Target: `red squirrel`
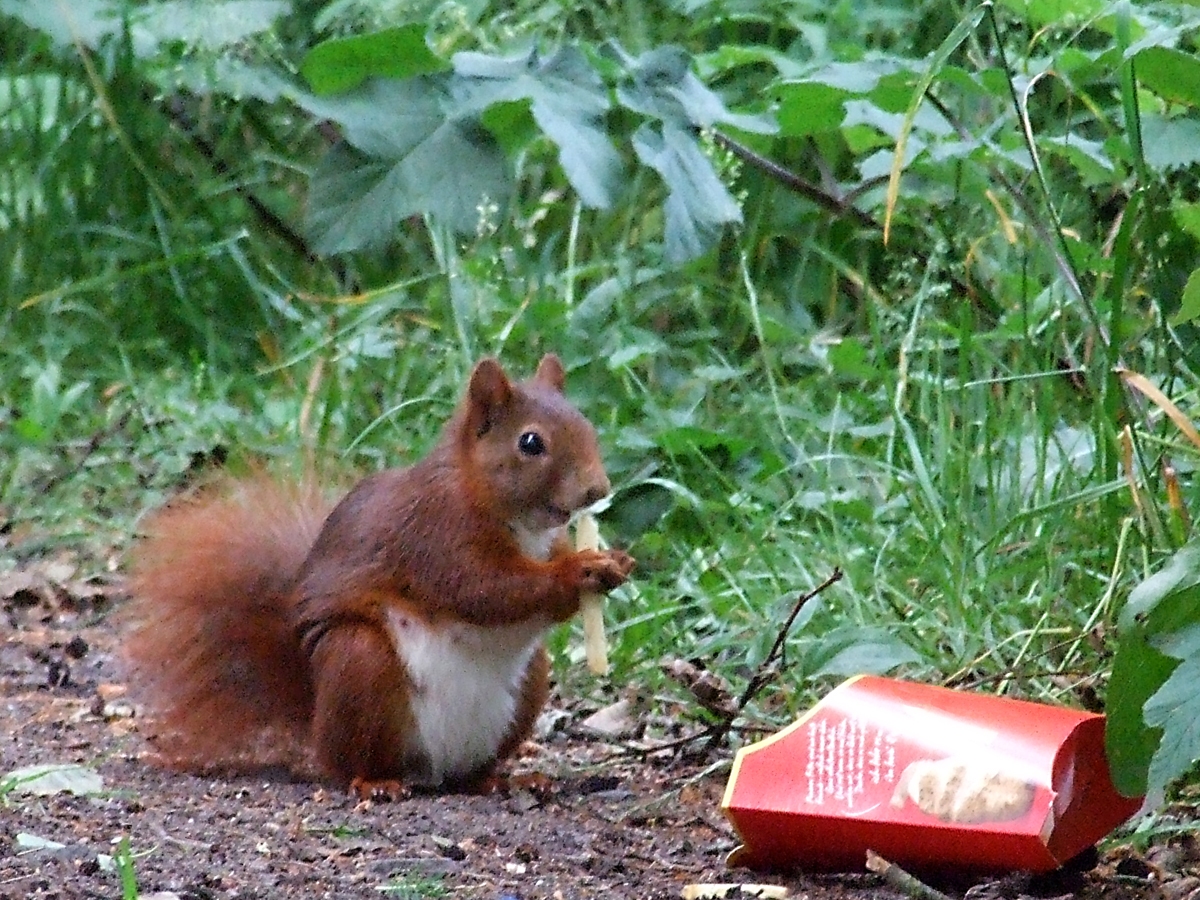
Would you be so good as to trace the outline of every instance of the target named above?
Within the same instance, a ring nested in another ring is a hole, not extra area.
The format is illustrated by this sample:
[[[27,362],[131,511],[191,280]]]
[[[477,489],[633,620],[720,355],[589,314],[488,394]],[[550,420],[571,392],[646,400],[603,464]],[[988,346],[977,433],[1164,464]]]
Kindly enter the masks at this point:
[[[527,738],[548,695],[549,663],[542,641],[547,630],[578,612],[581,593],[603,593],[625,582],[635,563],[623,550],[571,550],[566,527],[570,516],[611,491],[592,424],[564,397],[565,372],[559,358],[550,354],[527,381],[511,382],[496,359],[476,363],[464,396],[429,456],[409,468],[383,471],[363,479],[329,512],[316,490],[282,487],[265,479],[238,482],[165,507],[151,517],[135,553],[130,588],[134,624],[126,645],[132,686],[154,714],[162,759],[174,767],[206,771],[282,764],[297,772],[340,780],[365,796],[410,788],[467,789],[482,784]],[[294,744],[307,756],[309,769],[290,752]]]

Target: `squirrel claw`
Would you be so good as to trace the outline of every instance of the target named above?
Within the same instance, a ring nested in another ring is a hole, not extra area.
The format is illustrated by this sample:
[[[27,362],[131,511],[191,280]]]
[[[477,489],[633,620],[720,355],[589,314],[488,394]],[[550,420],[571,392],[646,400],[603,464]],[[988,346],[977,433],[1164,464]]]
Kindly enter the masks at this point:
[[[373,780],[357,776],[352,781],[349,787],[349,792],[364,801],[369,800],[389,800],[394,802],[411,796],[411,791],[398,780],[390,779]]]
[[[626,581],[635,566],[634,558],[622,550],[610,549],[603,551],[580,551],[583,569],[583,590],[592,593],[602,593],[617,587]]]
[[[512,792],[527,792],[543,802],[555,792],[555,784],[547,775],[537,772],[517,775],[490,775],[471,785],[469,792],[480,796],[495,795],[509,796]]]

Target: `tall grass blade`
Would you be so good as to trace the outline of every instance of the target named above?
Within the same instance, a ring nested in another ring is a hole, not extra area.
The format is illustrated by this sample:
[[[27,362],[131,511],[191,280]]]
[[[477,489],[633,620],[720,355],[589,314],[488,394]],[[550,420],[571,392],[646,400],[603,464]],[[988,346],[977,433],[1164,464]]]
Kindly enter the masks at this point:
[[[909,137],[918,112],[933,81],[950,56],[978,25],[992,7],[992,2],[985,2],[970,12],[967,17],[960,21],[929,58],[926,68],[918,80],[903,119],[897,139],[887,187],[883,236],[884,245],[888,244],[892,215],[898,199],[901,174],[905,164],[905,154]]]

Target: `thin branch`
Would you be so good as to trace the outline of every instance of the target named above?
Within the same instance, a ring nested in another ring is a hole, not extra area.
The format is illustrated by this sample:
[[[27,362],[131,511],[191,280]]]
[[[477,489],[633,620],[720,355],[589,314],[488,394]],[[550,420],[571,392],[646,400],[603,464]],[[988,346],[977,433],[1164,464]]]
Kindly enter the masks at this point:
[[[812,590],[798,597],[789,615],[781,627],[771,648],[767,655],[760,663],[737,702],[732,713],[721,722],[711,726],[706,749],[711,750],[721,743],[730,730],[733,722],[768,681],[778,673],[773,668],[775,661],[781,655],[789,632],[797,616],[806,604],[828,588],[843,578],[843,573],[839,568],[835,568],[828,578]]]
[[[764,157],[725,134],[714,131],[713,136],[717,144],[764,174],[824,209],[840,217],[849,217],[865,227],[875,230],[882,230],[882,226],[873,217],[852,205],[844,199],[836,196],[804,179],[770,159]]]
[[[229,179],[233,189],[249,207],[266,231],[276,236],[294,252],[310,263],[317,263],[322,260],[309,245],[305,238],[254,193],[237,179],[228,163],[222,158],[209,140],[201,134],[200,130],[184,106],[182,98],[176,95],[169,98],[162,107],[169,120],[190,140],[193,146],[218,176]]]
[[[632,756],[642,760],[660,754],[678,751],[696,742],[710,738],[718,728],[723,728],[728,733],[735,733],[741,735],[764,735],[772,733],[776,728],[765,725],[733,725],[723,721],[712,723],[699,730],[680,737],[648,745],[639,745],[628,742],[619,745],[620,756]],[[704,749],[708,749],[707,744]]]
[[[84,468],[92,456],[101,449],[108,439],[123,431],[128,424],[132,414],[132,410],[126,410],[116,421],[108,424],[93,432],[86,442],[81,455],[71,466],[49,477],[41,484],[40,489],[43,493],[47,493],[54,489],[60,484],[72,478]]]
[[[643,758],[659,753],[679,750],[698,741],[705,740],[704,752],[710,752],[731,732],[745,732],[771,730],[753,726],[740,727],[733,725],[737,718],[742,715],[746,706],[777,672],[769,670],[781,654],[788,634],[800,611],[807,603],[843,577],[842,571],[836,567],[832,574],[823,582],[811,591],[798,597],[767,655],[757,668],[733,709],[715,722],[684,736],[647,747],[623,746],[622,752]]]
[[[337,257],[323,257],[313,250],[303,236],[252,191],[234,177],[233,169],[220,156],[211,142],[201,134],[199,128],[184,107],[182,99],[176,94],[161,106],[166,116],[189,140],[217,175],[228,179],[233,189],[250,208],[265,230],[279,239],[295,253],[311,264],[324,263],[329,267],[338,284],[345,288],[350,285],[350,274],[344,262]],[[336,131],[332,132],[322,123],[317,126],[323,136],[332,141],[337,138]]]
[[[775,162],[759,154],[725,134],[713,131],[714,139],[717,144],[783,186],[808,199],[821,208],[839,217],[851,219],[862,227],[882,234],[884,225],[868,213],[853,205],[855,200],[868,190],[888,181],[886,176],[870,179],[858,185],[843,196],[838,197],[806,180]],[[952,272],[947,271],[947,276],[956,291],[976,303],[978,292]],[[930,256],[915,246],[910,252],[923,264],[929,265]]]
[[[878,874],[889,884],[915,900],[952,900],[949,896],[924,883],[897,865],[880,856],[872,850],[866,852],[866,868],[870,871]]]

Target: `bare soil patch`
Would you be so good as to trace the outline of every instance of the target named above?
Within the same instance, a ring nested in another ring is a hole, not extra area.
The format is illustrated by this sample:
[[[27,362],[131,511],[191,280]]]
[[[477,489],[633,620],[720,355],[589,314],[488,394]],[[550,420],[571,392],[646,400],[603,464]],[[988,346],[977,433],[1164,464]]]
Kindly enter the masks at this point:
[[[79,763],[102,774],[106,790],[95,796],[10,794],[0,799],[0,898],[109,898],[122,896],[120,877],[107,863],[122,836],[129,839],[141,898],[352,898],[460,896],[470,898],[673,898],[694,882],[749,882],[785,885],[794,897],[833,900],[903,897],[902,893],[871,874],[758,873],[725,868],[724,858],[737,839],[717,808],[727,771],[710,760],[640,759],[571,725],[589,710],[570,710],[566,726],[531,745],[516,767],[545,776],[547,786],[486,795],[418,796],[392,803],[359,802],[338,787],[259,777],[200,777],[157,769],[146,758],[148,748],[123,691],[112,611],[122,601],[117,583],[78,580],[71,565],[42,563],[0,576],[0,774],[31,764]],[[1114,852],[1087,871],[1035,879],[1019,876],[938,885],[953,896],[986,897],[1200,898],[1200,853],[1190,838],[1143,856]]]

